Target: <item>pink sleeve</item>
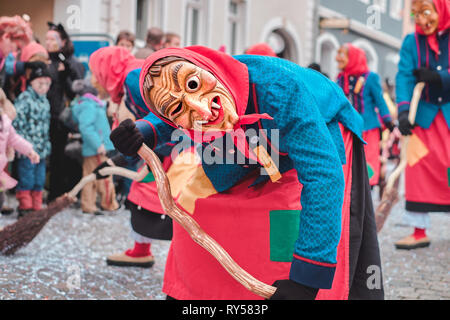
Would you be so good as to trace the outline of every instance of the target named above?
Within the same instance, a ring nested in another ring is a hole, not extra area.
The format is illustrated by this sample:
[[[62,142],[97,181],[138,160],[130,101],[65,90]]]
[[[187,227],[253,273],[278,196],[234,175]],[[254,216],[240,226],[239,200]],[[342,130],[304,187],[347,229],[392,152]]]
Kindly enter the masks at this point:
[[[12,147],[18,152],[24,155],[28,155],[32,150],[33,152],[33,148],[32,144],[19,135],[11,124],[11,122],[7,116],[3,114],[4,128],[6,130],[8,130],[8,135],[7,146],[11,146]]]

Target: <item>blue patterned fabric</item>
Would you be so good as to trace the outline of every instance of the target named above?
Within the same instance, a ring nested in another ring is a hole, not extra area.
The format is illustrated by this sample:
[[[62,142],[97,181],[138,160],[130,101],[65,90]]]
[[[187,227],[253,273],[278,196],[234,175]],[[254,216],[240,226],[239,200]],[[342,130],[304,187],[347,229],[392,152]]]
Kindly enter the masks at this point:
[[[42,158],[49,156],[51,151],[51,146],[49,134],[50,118],[50,106],[46,96],[40,96],[29,86],[25,91],[21,93],[15,101],[15,106],[17,115],[12,124],[19,135],[20,135],[32,144],[34,149],[39,155]]]
[[[349,78],[349,91],[348,98],[356,110],[362,115],[364,122],[364,132],[376,128],[381,128],[380,117],[379,119],[378,112],[384,124],[392,121],[389,110],[383,96],[380,77],[375,73],[369,72],[362,75],[365,80],[363,85],[358,94],[354,91],[359,78],[351,76]],[[337,81],[340,86],[344,87],[344,78],[340,77]]]
[[[341,164],[345,161],[345,150],[338,124],[340,122],[362,140],[363,121],[361,117],[353,108],[337,85],[316,72],[278,58],[255,56],[235,56],[236,59],[247,65],[250,78],[250,86],[255,88],[259,113],[268,113],[275,120],[261,120],[262,128],[267,130],[269,141],[275,140],[271,135],[271,131],[279,133],[279,142],[277,146],[281,153],[289,155],[280,158],[280,171],[284,172],[293,168],[297,170],[299,180],[303,185],[301,199],[302,211],[300,217],[300,230],[295,246],[295,256],[302,258],[293,258],[290,276],[292,280],[314,287],[330,288],[335,270],[337,247],[340,238],[341,218],[344,190],[344,178]],[[203,162],[203,167],[208,177],[219,192],[225,191],[231,186],[236,184],[249,173],[262,167],[258,165],[219,164],[207,164]],[[147,119],[137,122],[137,126],[144,135],[148,144],[155,146],[170,139],[170,128],[160,120],[151,120]],[[209,147],[206,143],[203,153]]]
[[[411,100],[416,83],[416,79],[413,74],[414,69],[422,67],[437,71],[441,77],[443,86],[441,90],[435,86],[426,85],[423,91],[419,104],[416,117],[416,124],[423,128],[428,129],[432,123],[439,111],[442,111],[450,130],[450,72],[449,43],[450,31],[446,31],[438,37],[440,51],[441,55],[436,55],[427,44],[426,37],[415,33],[408,34],[404,39],[400,53],[399,69],[396,78],[396,99],[399,112],[409,110]]]

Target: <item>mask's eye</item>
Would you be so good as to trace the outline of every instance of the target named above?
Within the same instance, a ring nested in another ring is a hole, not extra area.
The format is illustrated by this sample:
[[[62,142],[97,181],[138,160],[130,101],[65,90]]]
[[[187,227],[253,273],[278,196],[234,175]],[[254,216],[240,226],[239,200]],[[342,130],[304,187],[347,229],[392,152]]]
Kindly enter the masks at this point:
[[[430,16],[431,14],[431,10],[424,10],[423,14],[425,15],[423,16]]]
[[[182,109],[182,103],[180,102],[176,108],[170,113],[170,116],[173,117],[179,113]]]
[[[186,90],[189,92],[193,92],[197,91],[200,87],[200,80],[198,76],[193,76],[189,78],[188,79],[186,83]]]

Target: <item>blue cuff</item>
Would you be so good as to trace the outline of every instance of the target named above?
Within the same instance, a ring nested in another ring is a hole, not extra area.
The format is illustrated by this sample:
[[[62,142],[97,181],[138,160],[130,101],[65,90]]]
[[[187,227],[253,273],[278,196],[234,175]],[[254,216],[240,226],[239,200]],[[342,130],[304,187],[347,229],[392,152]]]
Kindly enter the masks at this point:
[[[443,70],[438,72],[441,78],[443,89],[445,91],[450,91],[450,74],[449,72],[450,70]]]
[[[400,113],[404,111],[409,111],[410,106],[410,102],[401,102],[397,104],[398,106],[398,113]]]
[[[141,119],[136,121],[135,124],[137,128],[143,135],[145,144],[152,149],[155,149],[157,145],[157,135],[156,130],[153,124],[150,122],[146,120]]]
[[[291,280],[304,285],[315,288],[328,289],[332,287],[336,266],[335,264],[327,264],[313,261],[299,257],[294,257],[291,266],[289,279]]]

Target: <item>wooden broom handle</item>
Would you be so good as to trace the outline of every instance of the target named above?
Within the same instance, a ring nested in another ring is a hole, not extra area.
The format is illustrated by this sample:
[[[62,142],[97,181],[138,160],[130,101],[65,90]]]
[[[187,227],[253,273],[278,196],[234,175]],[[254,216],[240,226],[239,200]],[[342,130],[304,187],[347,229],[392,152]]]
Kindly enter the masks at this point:
[[[400,162],[396,169],[392,172],[387,181],[386,188],[386,192],[392,189],[397,179],[406,167],[407,163],[407,149],[409,142],[409,136],[401,137],[401,145]],[[425,84],[424,82],[420,82],[416,84],[413,92],[412,101],[411,99],[409,114],[408,119],[411,124],[414,124],[418,107],[422,92],[424,88]]]
[[[108,166],[110,167],[105,167],[98,171],[102,176],[117,175],[125,177],[137,182],[141,181],[148,175],[149,171],[146,165],[141,171],[137,172],[120,167],[116,166]],[[68,193],[69,197],[75,198],[78,193],[83,189],[85,185],[96,180],[96,173],[91,173],[81,179],[79,183],[70,191]]]
[[[160,160],[152,150],[144,144],[138,152],[139,156],[150,166],[156,180],[158,194],[165,213],[182,226],[189,234],[194,241],[208,251],[225,268],[228,273],[250,291],[266,299],[270,298],[277,289],[256,279],[238,265],[225,250],[222,246],[221,246],[201,228],[197,222],[187,213],[180,209],[172,198],[169,181],[162,167]]]

